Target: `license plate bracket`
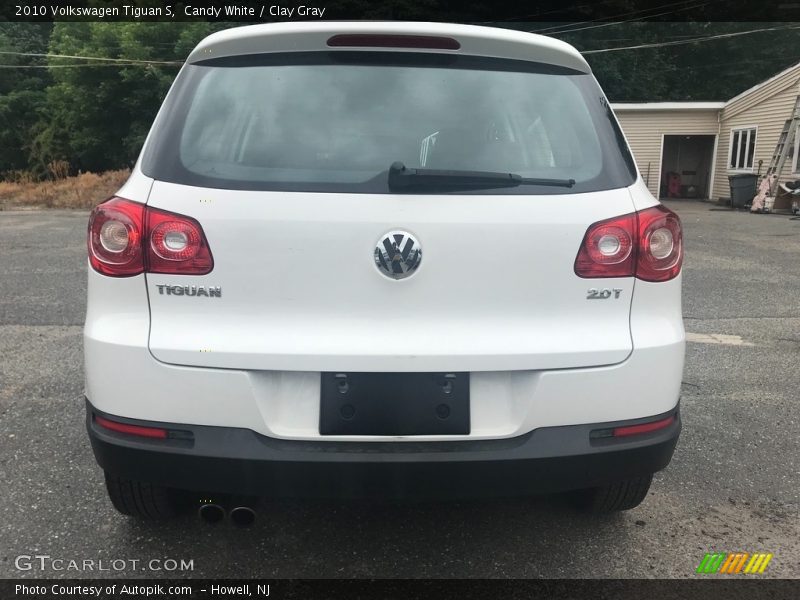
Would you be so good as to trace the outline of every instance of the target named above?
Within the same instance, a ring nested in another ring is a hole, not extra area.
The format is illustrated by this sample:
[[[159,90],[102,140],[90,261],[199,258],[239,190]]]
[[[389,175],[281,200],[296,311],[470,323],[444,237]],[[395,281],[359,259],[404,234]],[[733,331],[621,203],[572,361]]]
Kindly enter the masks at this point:
[[[327,372],[321,374],[320,435],[466,435],[470,433],[469,373],[343,373]]]

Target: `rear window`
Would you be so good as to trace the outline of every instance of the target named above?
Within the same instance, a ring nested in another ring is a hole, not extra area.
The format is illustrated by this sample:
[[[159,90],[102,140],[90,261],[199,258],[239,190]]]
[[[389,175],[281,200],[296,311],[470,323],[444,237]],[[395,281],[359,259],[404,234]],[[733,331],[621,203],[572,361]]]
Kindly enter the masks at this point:
[[[388,168],[397,160],[412,168],[506,172],[529,178],[572,179],[577,183],[570,189],[529,184],[511,188],[474,190],[467,193],[555,194],[605,190],[631,185],[635,170],[615,121],[592,75],[529,62],[446,55],[340,51],[263,55],[218,59],[185,66],[155,126],[142,161],[143,172],[158,180],[212,188],[380,193],[388,191]]]

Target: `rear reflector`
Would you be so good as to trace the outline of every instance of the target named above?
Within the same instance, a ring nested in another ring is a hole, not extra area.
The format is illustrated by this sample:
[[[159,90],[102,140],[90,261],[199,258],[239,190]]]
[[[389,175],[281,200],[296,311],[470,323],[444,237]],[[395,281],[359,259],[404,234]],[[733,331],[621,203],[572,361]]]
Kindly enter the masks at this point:
[[[461,46],[459,42],[453,38],[436,36],[408,35],[354,34],[339,34],[328,39],[327,45],[331,47],[371,47],[394,48],[417,48],[451,50],[458,50]]]
[[[165,439],[169,436],[167,429],[146,427],[115,422],[100,416],[95,415],[95,422],[103,428],[120,433],[141,437],[160,439]]]
[[[629,426],[620,427],[612,429],[612,437],[623,437],[644,434],[660,430],[668,427],[675,422],[675,416],[673,415],[663,419],[652,422]]]

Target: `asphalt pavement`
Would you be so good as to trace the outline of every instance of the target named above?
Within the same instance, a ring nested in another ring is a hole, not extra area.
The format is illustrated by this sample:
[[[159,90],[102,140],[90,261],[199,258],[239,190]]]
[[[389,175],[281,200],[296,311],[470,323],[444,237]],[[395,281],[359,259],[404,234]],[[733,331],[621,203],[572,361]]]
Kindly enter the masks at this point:
[[[0,211],[0,578],[35,577],[185,576],[202,577],[443,577],[692,577],[705,552],[769,552],[775,555],[762,577],[800,576],[800,262],[800,219],[785,215],[752,215],[698,202],[670,202],[682,217],[685,229],[684,314],[689,337],[682,398],[683,432],[671,466],[656,476],[649,497],[639,509],[603,518],[577,513],[561,496],[444,502],[275,501],[262,504],[255,526],[241,531],[226,523],[211,527],[190,514],[165,524],[138,523],[115,513],[108,500],[84,430],[81,330],[85,311],[85,211]],[[191,562],[191,571],[170,571],[170,560]],[[36,555],[51,557],[37,561],[17,558]]]

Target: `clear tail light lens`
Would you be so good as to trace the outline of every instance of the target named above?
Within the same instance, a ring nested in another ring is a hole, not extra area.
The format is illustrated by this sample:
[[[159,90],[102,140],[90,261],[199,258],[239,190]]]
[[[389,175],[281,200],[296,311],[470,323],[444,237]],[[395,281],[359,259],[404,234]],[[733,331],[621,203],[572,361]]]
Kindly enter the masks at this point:
[[[642,280],[656,282],[669,280],[677,276],[680,271],[683,258],[682,231],[680,221],[676,214],[660,205],[636,213],[620,216],[593,224],[587,231],[575,262],[575,271],[578,276],[586,278],[636,277]]]
[[[127,277],[146,272],[170,274],[199,275],[209,273],[213,268],[213,257],[201,226],[197,221],[189,217],[153,208],[121,198],[112,198],[94,208],[90,217],[88,236],[89,261],[93,269],[105,275],[117,277]]]
[[[128,249],[131,235],[127,224],[120,220],[112,218],[106,221],[101,227],[99,236],[100,244],[110,257],[121,253]]]

